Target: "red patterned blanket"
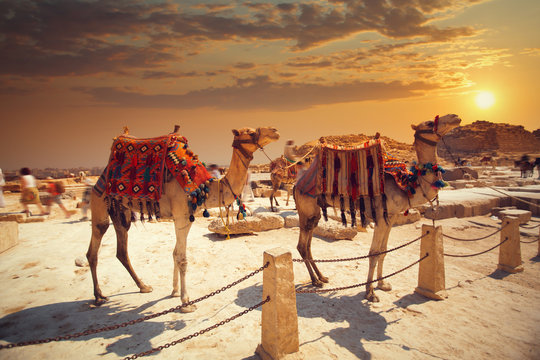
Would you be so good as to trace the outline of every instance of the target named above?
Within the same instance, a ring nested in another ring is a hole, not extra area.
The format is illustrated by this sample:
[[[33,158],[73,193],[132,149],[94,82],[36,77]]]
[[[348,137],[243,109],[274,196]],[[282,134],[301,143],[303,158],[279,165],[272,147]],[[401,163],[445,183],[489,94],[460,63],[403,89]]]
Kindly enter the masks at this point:
[[[187,139],[175,134],[147,139],[139,139],[128,136],[122,135],[114,139],[108,164],[104,172],[93,189],[100,195],[105,193],[110,201],[109,212],[117,212],[118,206],[112,203],[126,197],[130,203],[138,203],[141,214],[146,210],[148,216],[155,214],[159,218],[159,207],[158,203],[162,193],[165,168],[173,175],[188,195],[190,206],[193,212],[207,199],[209,181],[213,179],[197,156],[188,148]]]

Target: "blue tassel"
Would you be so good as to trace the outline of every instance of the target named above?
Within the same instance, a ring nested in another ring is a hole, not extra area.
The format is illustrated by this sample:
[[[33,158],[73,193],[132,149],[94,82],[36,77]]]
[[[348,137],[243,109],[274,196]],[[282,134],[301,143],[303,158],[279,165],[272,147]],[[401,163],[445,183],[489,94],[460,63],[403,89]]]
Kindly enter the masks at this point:
[[[206,208],[203,212],[203,216],[206,218],[208,218],[210,215],[207,209]]]
[[[189,222],[194,222],[195,220],[195,219],[194,215],[190,215],[189,219],[191,221]]]

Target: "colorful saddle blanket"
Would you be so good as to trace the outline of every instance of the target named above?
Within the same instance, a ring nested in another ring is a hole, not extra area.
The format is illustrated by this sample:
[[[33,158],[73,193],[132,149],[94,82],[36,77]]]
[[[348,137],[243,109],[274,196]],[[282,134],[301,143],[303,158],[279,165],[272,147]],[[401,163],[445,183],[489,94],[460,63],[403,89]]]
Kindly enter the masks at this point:
[[[367,196],[371,198],[378,195],[384,194],[384,175],[388,174],[393,176],[397,184],[401,189],[410,193],[412,173],[407,170],[407,165],[384,151],[379,139],[369,141],[359,146],[341,146],[322,144],[320,153],[310,167],[298,180],[296,185],[301,193],[315,197],[321,194],[332,196],[344,196],[351,197],[354,201],[358,198]]]
[[[108,164],[104,172],[93,189],[100,195],[105,193],[112,199],[126,198],[130,201],[138,200],[142,211],[142,202],[147,202],[147,211],[151,214],[149,202],[154,205],[159,201],[162,193],[165,166],[179,183],[187,194],[193,210],[203,203],[208,192],[208,184],[213,178],[207,171],[205,166],[188,147],[187,138],[174,134],[148,139],[139,139],[128,136],[122,135],[114,139]]]

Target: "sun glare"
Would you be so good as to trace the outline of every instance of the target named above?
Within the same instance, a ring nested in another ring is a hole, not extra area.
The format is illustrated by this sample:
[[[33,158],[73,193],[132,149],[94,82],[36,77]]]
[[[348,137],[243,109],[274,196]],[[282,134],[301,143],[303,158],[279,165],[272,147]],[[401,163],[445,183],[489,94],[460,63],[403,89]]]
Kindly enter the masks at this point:
[[[482,91],[477,94],[475,101],[478,107],[482,109],[487,109],[493,106],[495,102],[495,99],[494,95],[490,92],[486,91]]]

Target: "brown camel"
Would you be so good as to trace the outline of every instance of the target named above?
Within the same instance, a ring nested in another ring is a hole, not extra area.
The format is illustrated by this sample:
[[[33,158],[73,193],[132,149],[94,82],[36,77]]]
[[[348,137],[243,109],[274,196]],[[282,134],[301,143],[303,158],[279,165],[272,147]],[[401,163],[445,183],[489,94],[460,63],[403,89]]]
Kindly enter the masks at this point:
[[[233,153],[228,172],[222,179],[209,183],[209,195],[204,204],[207,208],[230,205],[241,192],[246,181],[248,167],[255,151],[280,138],[276,129],[269,127],[263,127],[256,130],[249,128],[234,130]],[[173,177],[171,181],[165,177],[164,190],[159,202],[162,217],[173,217],[176,235],[176,245],[173,252],[174,267],[172,297],[180,296],[183,304],[189,303],[189,298],[185,278],[187,266],[186,249],[187,236],[192,224],[189,219],[190,213],[187,195],[184,190]],[[100,196],[93,190],[91,201],[92,221],[92,234],[87,256],[90,265],[93,281],[95,301],[96,305],[100,305],[109,299],[103,295],[98,283],[97,274],[98,252],[102,238],[109,226],[109,216],[105,199],[105,195]],[[130,274],[142,293],[151,292],[152,288],[144,283],[139,279],[131,265],[128,254],[127,245],[131,213],[140,210],[131,207],[129,201],[122,201],[121,207],[122,219],[118,216],[111,217],[117,236],[117,257]],[[196,309],[195,305],[182,307],[182,312],[190,312]],[[180,294],[178,280],[180,277]]]
[[[272,184],[272,191],[270,195],[270,199],[271,211],[274,212],[273,202],[275,201],[276,206],[280,206],[277,200],[274,195],[281,185],[282,184],[290,185],[295,183],[296,179],[296,165],[291,165],[284,156],[280,157],[271,162],[270,167],[270,176]],[[286,205],[288,206],[290,195],[290,190],[288,187],[287,192],[287,196]]]
[[[428,201],[432,201],[438,195],[438,189],[432,186],[438,179],[438,175],[428,171],[426,175],[418,175],[418,187],[416,193],[410,196],[397,185],[392,176],[386,175],[384,189],[387,199],[387,220],[384,215],[382,196],[376,196],[372,210],[369,201],[366,205],[365,214],[376,222],[371,246],[369,254],[376,254],[386,250],[389,234],[397,215],[410,208],[416,207]],[[317,225],[321,216],[321,205],[326,206],[333,203],[330,197],[321,195],[316,197],[301,193],[295,186],[294,194],[300,222],[300,233],[297,248],[304,261],[314,286],[322,287],[329,279],[322,275],[313,259],[311,251],[311,245],[313,230]],[[412,127],[415,132],[414,147],[416,151],[419,164],[437,164],[436,148],[437,142],[448,132],[459,125],[461,121],[457,115],[450,114],[432,121],[427,121]],[[372,281],[375,267],[378,263],[377,278],[382,278],[384,254],[369,257],[369,269],[367,281]],[[375,302],[380,301],[374,292],[373,286],[370,282],[366,287],[365,299]],[[381,279],[378,283],[378,288],[387,291],[391,290],[391,285]],[[345,203],[345,209],[349,210],[349,204]],[[320,183],[317,191],[321,194]],[[375,219],[370,215],[375,213]],[[327,204],[322,204],[323,200]]]

